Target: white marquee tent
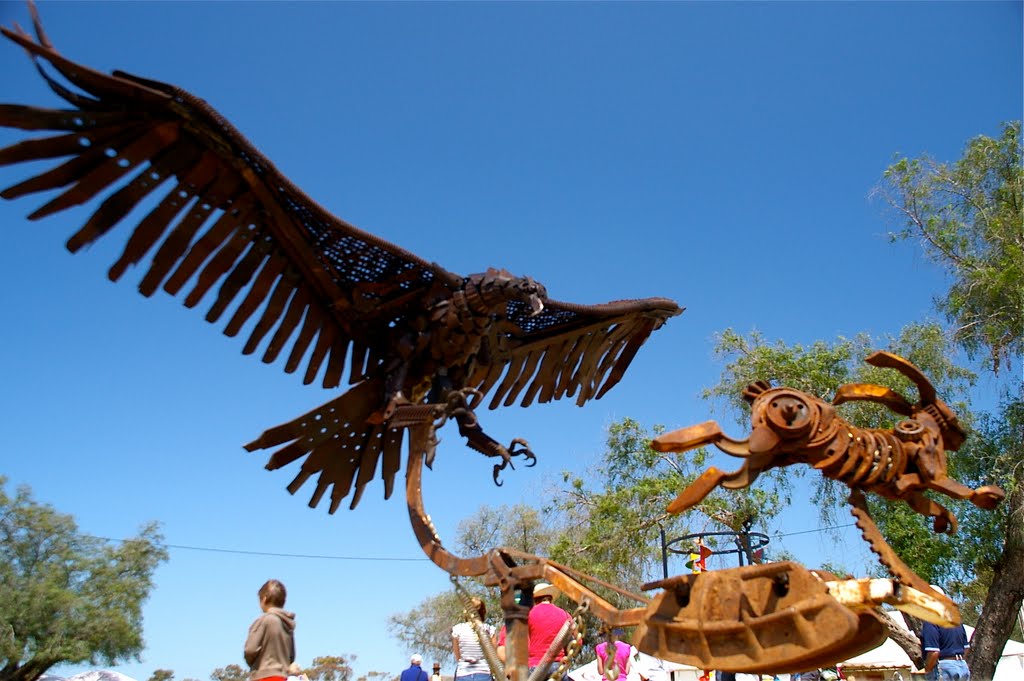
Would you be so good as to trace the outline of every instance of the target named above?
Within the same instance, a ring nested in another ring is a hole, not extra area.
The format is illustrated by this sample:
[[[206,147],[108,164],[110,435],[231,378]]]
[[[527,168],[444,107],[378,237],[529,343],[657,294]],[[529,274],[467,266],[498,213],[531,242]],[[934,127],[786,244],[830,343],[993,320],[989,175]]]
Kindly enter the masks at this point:
[[[640,670],[649,681],[697,681],[702,672],[694,667],[662,660],[641,652],[637,654],[638,658],[634,663],[626,681],[640,681]],[[605,681],[597,670],[597,660],[592,661],[569,672],[568,676],[574,681]]]
[[[887,638],[880,646],[848,660],[843,663],[843,667],[853,667],[865,669],[904,669],[916,671],[908,655],[892,640]],[[1005,646],[992,681],[1024,681],[1024,644],[1010,639]],[[897,625],[906,628],[903,618],[897,613],[890,612],[889,615]],[[973,636],[974,628],[964,625],[969,638]]]
[[[904,678],[910,678],[910,672],[917,672],[908,656],[898,644],[887,638],[881,645],[869,651],[845,661],[841,666],[869,670],[906,670]],[[644,671],[644,677],[652,681],[697,681],[702,671],[691,666],[665,661],[643,653],[638,653],[638,659],[626,681],[640,681],[639,670]],[[1024,643],[1012,640],[1006,643],[992,681],[1024,681]],[[594,660],[569,672],[568,676],[574,681],[605,681],[597,671],[597,664]],[[897,612],[889,612],[889,616],[901,627],[907,628],[903,619]],[[973,636],[974,628],[965,625],[969,637]],[[779,678],[788,678],[787,674]],[[91,679],[82,681],[95,681]]]

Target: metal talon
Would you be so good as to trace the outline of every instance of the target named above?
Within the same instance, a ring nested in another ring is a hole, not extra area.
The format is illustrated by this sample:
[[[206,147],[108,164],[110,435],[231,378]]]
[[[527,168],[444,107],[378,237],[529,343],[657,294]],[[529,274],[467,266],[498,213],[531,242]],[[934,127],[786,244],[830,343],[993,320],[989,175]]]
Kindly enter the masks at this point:
[[[495,464],[493,471],[493,480],[495,485],[499,487],[503,486],[503,483],[499,479],[499,473],[507,467],[511,467],[514,471],[514,467],[511,463],[511,460],[507,459],[500,464]]]
[[[536,464],[537,458],[530,448],[528,441],[521,438],[517,438],[512,440],[508,449],[510,457],[521,456],[525,459],[524,467],[532,467]]]

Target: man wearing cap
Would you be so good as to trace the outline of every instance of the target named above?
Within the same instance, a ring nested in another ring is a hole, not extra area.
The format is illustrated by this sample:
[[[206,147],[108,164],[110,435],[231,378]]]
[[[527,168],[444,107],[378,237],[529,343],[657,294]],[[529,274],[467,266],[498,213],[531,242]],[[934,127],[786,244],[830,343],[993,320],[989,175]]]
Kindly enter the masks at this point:
[[[528,617],[528,662],[530,674],[544,660],[545,654],[560,635],[569,631],[572,626],[571,617],[566,611],[554,605],[553,601],[559,593],[558,589],[551,584],[540,582],[535,585],[533,592],[534,604],[531,608]],[[554,673],[565,654],[564,647],[560,647],[553,655],[548,657],[543,678],[547,679]],[[503,658],[506,631],[503,627],[499,635],[499,657]]]
[[[965,630],[962,624],[952,627],[941,627],[925,621],[922,626],[921,637],[926,681],[970,681],[970,672],[965,659],[966,654],[969,650],[969,644]],[[940,588],[932,584],[933,589],[942,594],[946,593]]]
[[[422,669],[422,658],[420,654],[413,654],[410,659],[410,667],[401,672],[400,681],[428,681],[428,676],[426,671]]]

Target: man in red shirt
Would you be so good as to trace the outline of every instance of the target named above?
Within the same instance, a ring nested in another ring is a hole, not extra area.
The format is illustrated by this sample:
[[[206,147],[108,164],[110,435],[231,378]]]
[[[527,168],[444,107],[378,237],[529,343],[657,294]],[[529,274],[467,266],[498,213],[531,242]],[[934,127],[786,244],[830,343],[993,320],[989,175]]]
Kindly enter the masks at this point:
[[[562,632],[568,632],[572,626],[572,621],[568,612],[554,605],[553,601],[560,593],[557,588],[550,584],[542,582],[536,584],[533,591],[534,604],[530,610],[528,618],[529,641],[528,646],[528,662],[530,674],[544,659],[546,654],[558,638],[564,643],[548,657],[546,663],[547,669],[542,678],[547,679],[554,672],[565,655],[564,645],[565,637]],[[504,660],[504,652],[506,631],[503,626],[499,636],[499,655]]]

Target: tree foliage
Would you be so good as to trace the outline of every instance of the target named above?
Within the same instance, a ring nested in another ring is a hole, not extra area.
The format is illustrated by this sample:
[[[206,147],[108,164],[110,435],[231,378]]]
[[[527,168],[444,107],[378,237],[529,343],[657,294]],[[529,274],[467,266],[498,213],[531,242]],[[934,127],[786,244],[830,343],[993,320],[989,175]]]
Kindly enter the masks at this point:
[[[212,671],[210,677],[212,681],[247,681],[249,675],[247,671],[237,664],[230,664],[223,667],[217,668]]]
[[[388,619],[388,631],[409,650],[419,651],[426,660],[438,661],[444,666],[454,663],[451,639],[451,627],[464,620],[462,602],[454,592],[450,590],[428,597],[408,612],[391,614]]]
[[[0,600],[0,681],[33,681],[51,667],[63,663],[115,664],[137,657],[144,647],[142,632],[142,606],[153,585],[153,572],[168,556],[156,523],[145,525],[137,536],[117,545],[80,533],[72,517],[34,500],[28,487],[19,487],[12,497],[5,492],[6,479],[0,478]]]
[[[162,669],[155,669],[147,681],[172,681],[174,674],[174,670]]]
[[[1021,162],[1021,121],[1005,122],[999,138],[979,136],[968,142],[961,158],[952,164],[939,162],[927,156],[913,159],[900,157],[885,172],[877,192],[896,211],[901,228],[892,235],[897,239],[919,239],[926,255],[954,278],[947,294],[936,298],[936,305],[954,325],[955,337],[970,353],[987,352],[994,372],[1024,351],[1024,228],[1022,224],[1024,177]]]
[[[375,671],[371,671],[358,677],[357,681],[397,681],[401,676],[389,672]]]
[[[648,429],[633,419],[625,418],[609,427],[605,449],[599,462],[584,477],[566,473],[555,507],[561,520],[562,531],[552,550],[552,558],[601,579],[638,592],[642,583],[662,577],[662,534],[669,541],[697,531],[748,531],[769,521],[780,509],[778,488],[734,491],[716,490],[701,506],[702,516],[671,516],[664,510],[674,498],[703,471],[709,460],[705,449],[683,454],[655,452],[649,442],[664,429],[658,425]],[[622,600],[610,593],[604,595],[614,603]],[[719,547],[713,538],[708,544],[713,550]],[[685,552],[690,548],[674,546]]]
[[[944,270],[952,282],[946,295],[937,297],[936,304],[954,326],[954,338],[971,356],[982,355],[995,375],[1003,367],[1020,362],[1024,347],[1024,174],[1021,163],[1021,121],[1004,122],[999,138],[980,136],[968,142],[960,159],[949,165],[924,156],[916,159],[900,158],[886,170],[877,191],[897,213],[900,229],[893,237],[919,239],[927,256]],[[1018,371],[1003,387],[1002,400],[997,410],[979,419],[966,461],[974,461],[973,471],[965,467],[958,472],[969,480],[991,477],[1006,490],[1008,496],[996,513],[989,515],[965,508],[963,528],[968,540],[960,543],[965,565],[973,563],[975,579],[966,581],[961,588],[979,600],[971,581],[990,581],[972,644],[972,671],[981,678],[990,677],[1024,599],[1024,422],[1024,384]]]
[[[554,534],[542,515],[536,508],[523,504],[495,507],[481,506],[475,515],[460,522],[456,532],[455,553],[465,556],[480,555],[500,546],[538,555],[548,555]],[[464,603],[454,588],[429,597],[409,611],[390,615],[388,621],[388,631],[410,650],[419,651],[424,657],[447,665],[453,663],[451,629],[454,624],[465,620]],[[483,599],[492,623],[497,623],[501,617],[499,595],[472,578],[460,581],[460,587],[469,595]]]
[[[743,388],[754,381],[765,380],[777,386],[788,386],[830,401],[841,385],[858,382],[885,385],[915,402],[918,398],[916,387],[897,371],[866,365],[862,360],[876,349],[885,349],[905,357],[923,370],[937,390],[968,425],[974,419],[965,400],[969,389],[974,383],[976,375],[950,361],[955,349],[940,327],[934,324],[914,324],[904,328],[898,336],[874,340],[864,333],[852,339],[820,340],[808,346],[799,344],[787,345],[781,340],[770,343],[756,331],[745,337],[730,329],[719,334],[715,352],[726,362],[719,383],[703,392],[705,397],[725,404],[727,411],[745,428],[749,428],[750,407],[742,398]],[[938,579],[940,562],[948,570],[951,552],[948,543],[932,534],[927,525],[903,504],[872,500],[875,518],[884,530],[892,530],[890,541],[897,551],[913,553],[907,564],[926,578]],[[839,511],[845,512],[849,490],[845,485],[819,475],[813,475],[808,481],[812,490],[812,500],[824,525],[836,525]],[[889,428],[901,417],[879,405],[867,402],[853,402],[838,406],[838,415],[856,426],[867,428]],[[792,466],[776,474],[788,477],[802,476],[808,469]],[[951,455],[951,471],[955,476],[961,457]]]
[[[305,675],[312,681],[351,681],[353,674],[352,666],[356,659],[355,655],[339,655],[335,656],[323,656],[314,658],[311,667],[304,670]]]

